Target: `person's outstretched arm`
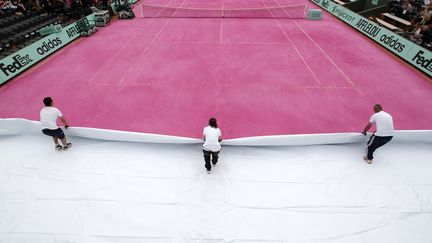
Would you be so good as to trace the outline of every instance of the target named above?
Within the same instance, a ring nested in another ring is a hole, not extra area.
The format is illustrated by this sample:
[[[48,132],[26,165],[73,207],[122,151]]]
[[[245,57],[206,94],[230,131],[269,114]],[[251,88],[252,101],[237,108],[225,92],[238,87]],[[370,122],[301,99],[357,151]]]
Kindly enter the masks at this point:
[[[369,122],[365,128],[363,130],[362,134],[365,135],[366,135],[366,132],[372,127],[373,123]]]
[[[59,117],[59,118],[65,126],[66,130],[69,126],[68,123],[64,116],[63,116]]]

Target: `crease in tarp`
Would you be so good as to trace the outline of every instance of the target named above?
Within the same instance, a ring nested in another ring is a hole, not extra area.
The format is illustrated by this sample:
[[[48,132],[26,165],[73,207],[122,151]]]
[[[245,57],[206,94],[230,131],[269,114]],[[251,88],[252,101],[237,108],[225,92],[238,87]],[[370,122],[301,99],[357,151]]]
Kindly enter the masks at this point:
[[[222,145],[241,146],[285,146],[308,145],[335,144],[343,144],[350,143],[365,142],[369,136],[364,136],[360,133],[346,132],[348,133],[332,133],[310,134],[277,135],[249,137],[229,139],[222,141]],[[176,144],[198,144],[202,143],[202,139],[176,136],[124,131],[83,127],[72,127],[64,131],[68,136],[113,141],[136,142]],[[9,135],[32,134],[39,134],[42,128],[39,121],[35,121],[18,118],[4,118],[0,120],[0,136]],[[399,130],[395,132],[393,140],[401,141],[432,142],[432,130]]]

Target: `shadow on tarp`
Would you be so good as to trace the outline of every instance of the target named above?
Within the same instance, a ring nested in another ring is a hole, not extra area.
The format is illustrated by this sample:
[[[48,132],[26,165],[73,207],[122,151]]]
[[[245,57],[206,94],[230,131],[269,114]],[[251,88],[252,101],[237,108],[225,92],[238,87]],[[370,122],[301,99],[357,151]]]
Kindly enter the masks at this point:
[[[323,134],[306,134],[284,135],[264,136],[250,137],[230,139],[222,141],[222,145],[243,146],[283,146],[335,144],[341,144],[365,142],[369,136],[364,136],[360,133],[327,133]],[[123,131],[115,130],[80,127],[72,127],[64,130],[67,136],[104,140],[115,141],[155,143],[180,144],[198,144],[202,143],[202,139],[175,136]],[[40,122],[17,118],[0,119],[0,136],[10,135],[31,134],[41,134],[41,127]],[[393,141],[405,141],[432,142],[432,130],[403,130],[401,131],[396,131],[394,137]]]

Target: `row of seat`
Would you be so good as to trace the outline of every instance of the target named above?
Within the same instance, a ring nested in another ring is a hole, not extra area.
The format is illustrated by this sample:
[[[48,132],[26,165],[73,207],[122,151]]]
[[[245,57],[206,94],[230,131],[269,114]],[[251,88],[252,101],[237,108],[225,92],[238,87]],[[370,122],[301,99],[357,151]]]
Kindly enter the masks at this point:
[[[15,23],[1,29],[0,32],[0,39],[4,39],[12,36],[13,35],[21,32],[46,21],[52,18],[53,17],[47,14],[40,14],[42,15],[35,16]]]
[[[6,13],[0,10],[0,59],[1,59],[29,45],[42,38],[38,30],[46,26],[54,24],[62,24],[64,21],[64,26],[76,19],[80,19],[83,15],[87,15],[93,11],[89,8],[87,9],[81,8],[73,8],[66,13],[57,13],[51,10],[50,14],[39,11],[33,11],[29,13],[19,15],[11,13]]]
[[[17,15],[11,14],[13,15],[9,15],[3,14],[5,15],[0,15],[0,29],[2,29],[14,24],[30,18],[41,14],[41,12],[33,12],[29,13],[21,15]]]
[[[15,22],[7,27],[0,29],[0,59],[30,44],[29,42],[33,43],[34,42],[41,38],[39,33],[37,31],[42,28],[49,25],[54,24],[58,24],[61,22],[57,16],[46,14],[40,14],[35,16],[19,19],[22,21]]]

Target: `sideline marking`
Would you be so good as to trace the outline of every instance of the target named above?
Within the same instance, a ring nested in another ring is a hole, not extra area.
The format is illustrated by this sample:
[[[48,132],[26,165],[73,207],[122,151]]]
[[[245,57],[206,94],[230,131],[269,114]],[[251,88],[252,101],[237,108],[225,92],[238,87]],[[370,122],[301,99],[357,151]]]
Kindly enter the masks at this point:
[[[225,42],[225,44],[243,44],[247,45],[247,44],[266,45],[291,45],[291,43],[287,42]],[[198,42],[190,41],[183,41],[185,42],[177,41],[161,41],[157,43],[164,44],[222,44],[219,42],[204,42],[206,41],[201,42],[197,41]]]
[[[281,30],[286,38],[291,44],[299,56],[302,60],[305,65],[312,75],[317,83],[319,84],[317,85],[321,85],[321,83],[315,74],[312,70],[310,66],[308,65],[306,61],[297,48],[290,38],[289,38],[287,34],[282,27],[278,19],[274,19],[274,20],[278,25]],[[261,0],[265,7],[268,7],[263,0]],[[275,16],[270,12],[273,17]],[[278,5],[280,6],[279,3]]]
[[[323,53],[330,62],[335,66],[339,73],[341,73],[344,78],[350,83],[350,85],[354,87],[354,82],[351,81],[347,76],[337,65],[326,53],[309,35],[300,27],[296,20],[294,20],[295,25],[313,42],[315,46],[317,46],[319,50]],[[282,7],[279,2],[278,0],[274,0],[276,4],[280,7]]]
[[[132,39],[131,38],[128,42],[113,55],[110,57],[108,61],[106,61],[104,65],[100,68],[99,69],[87,82],[90,84],[94,84],[93,81],[108,65],[112,63],[112,60],[116,60],[115,59],[125,48],[129,46],[132,41]],[[133,40],[135,40],[134,38]]]
[[[106,62],[95,74],[94,76],[87,81],[90,84],[94,85],[93,80],[109,65],[107,64],[111,64],[111,61],[119,55],[125,48],[129,46],[131,42],[137,40],[145,30],[145,28],[143,28],[141,32],[137,35],[136,34],[136,38],[132,39],[132,38],[117,52],[108,59],[110,60]],[[144,27],[149,25],[155,21],[155,19],[152,19],[144,25]],[[171,0],[166,4],[170,4],[172,0]],[[158,14],[162,11],[164,10],[162,9],[161,9]]]
[[[351,89],[356,91],[357,90],[356,87],[350,86],[304,86],[306,87],[302,87],[300,88],[309,89]]]
[[[224,19],[222,16],[221,21],[220,36],[220,38],[219,43],[223,43],[223,29]],[[222,14],[224,14],[224,0],[222,0]]]
[[[167,25],[171,20],[170,18],[167,18],[165,23],[161,28],[159,31],[153,38],[146,46],[145,49],[138,55],[140,56],[148,50],[149,48],[155,41],[160,35]],[[130,72],[133,68],[133,65],[131,65],[131,66],[121,79],[118,85],[122,86],[123,83],[126,77]],[[183,0],[178,7],[181,7],[186,0]],[[164,8],[158,12],[158,14],[164,10],[166,8]],[[167,4],[171,3],[172,0],[170,0]],[[178,10],[177,8],[176,12],[172,13],[175,14]],[[167,7],[169,6],[164,6]],[[153,20],[155,19],[154,17]]]
[[[136,38],[132,39],[131,39],[117,52],[114,55],[110,56],[109,61],[106,62],[87,82],[91,85],[98,84],[93,82],[93,80],[109,65],[107,64],[111,64],[111,61],[114,60],[115,57],[120,54],[120,52],[124,50],[125,48],[129,46],[131,42],[137,40],[140,36],[143,31],[144,33],[144,29],[139,35],[136,35]],[[147,23],[143,26],[147,26],[151,24],[154,20],[154,18]],[[170,0],[171,3],[172,0]]]
[[[298,25],[297,21],[294,21],[295,25],[313,42],[318,48],[326,57],[336,68],[341,74],[350,84],[351,86],[355,86],[354,82],[343,72],[341,68],[338,67],[338,66],[326,53],[305,31]]]
[[[390,51],[386,48],[367,36],[359,32],[348,24],[342,21],[338,18],[332,14],[328,14],[327,16],[334,19],[335,20],[339,23],[341,23],[345,26],[351,27],[347,29],[347,30],[351,31],[361,38],[362,38],[375,45],[381,49],[383,51],[380,51],[380,52],[392,57],[392,58],[396,60],[418,74],[426,79],[426,81],[432,84],[432,80],[431,77],[419,69],[418,69],[413,65],[409,63],[403,59],[401,57]],[[317,3],[312,2],[314,5],[320,7],[320,5],[315,4]],[[360,35],[357,34],[360,33]]]

